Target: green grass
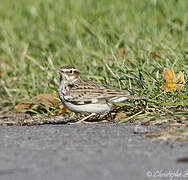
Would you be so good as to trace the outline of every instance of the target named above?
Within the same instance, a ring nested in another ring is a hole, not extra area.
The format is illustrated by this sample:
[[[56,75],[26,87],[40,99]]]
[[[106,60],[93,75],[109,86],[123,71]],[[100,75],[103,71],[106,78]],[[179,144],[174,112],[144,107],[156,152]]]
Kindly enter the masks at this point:
[[[187,111],[188,91],[187,92],[188,58],[188,0],[87,0],[55,0],[19,0],[15,1],[9,0],[6,1],[0,0],[0,72],[4,73],[4,76],[0,78],[0,111],[8,110],[12,110],[15,104],[19,102],[29,102],[34,96],[45,93],[57,92],[59,80],[57,69],[61,66],[70,64],[76,67],[82,71],[82,77],[91,78],[100,83],[125,90],[129,92],[145,96],[149,99],[148,105],[152,110],[152,117],[157,116],[161,113],[172,114],[178,112],[182,112],[183,117]],[[160,87],[164,81],[162,75],[164,67],[172,68],[177,73],[183,70],[185,77],[185,86],[178,92],[166,94]],[[122,47],[124,52],[120,53]]]

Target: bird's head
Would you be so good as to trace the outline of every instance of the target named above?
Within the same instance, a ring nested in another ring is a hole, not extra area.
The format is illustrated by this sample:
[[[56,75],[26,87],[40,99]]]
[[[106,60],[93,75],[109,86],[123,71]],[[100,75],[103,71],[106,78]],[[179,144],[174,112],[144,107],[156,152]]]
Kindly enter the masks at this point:
[[[80,72],[75,68],[71,66],[64,66],[60,68],[59,71],[60,76],[60,80],[67,84],[72,84],[79,79],[80,79],[80,75],[79,77]]]

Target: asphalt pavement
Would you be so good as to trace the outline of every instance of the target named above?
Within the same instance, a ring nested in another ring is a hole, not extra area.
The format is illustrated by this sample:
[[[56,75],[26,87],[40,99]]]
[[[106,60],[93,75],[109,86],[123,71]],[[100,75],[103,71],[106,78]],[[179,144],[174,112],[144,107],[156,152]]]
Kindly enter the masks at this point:
[[[188,156],[188,143],[182,142],[169,142],[168,144],[161,141],[147,138],[142,133],[142,131],[148,131],[147,127],[141,127],[131,124],[110,124],[81,124],[65,125],[61,124],[55,125],[27,126],[0,126],[0,180],[43,180],[54,180],[58,179],[67,180],[123,180],[149,180],[153,179],[175,180],[188,179],[188,163],[178,163],[176,159]],[[175,176],[174,179],[170,177]]]

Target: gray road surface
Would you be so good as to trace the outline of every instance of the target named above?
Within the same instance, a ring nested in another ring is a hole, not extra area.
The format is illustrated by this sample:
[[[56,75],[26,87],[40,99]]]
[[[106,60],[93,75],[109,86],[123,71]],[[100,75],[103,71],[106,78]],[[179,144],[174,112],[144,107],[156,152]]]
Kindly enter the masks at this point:
[[[38,180],[42,179],[49,180],[63,179],[74,180],[72,179],[81,180],[145,180],[150,179],[160,180],[158,179],[170,180],[170,176],[178,176],[172,179],[175,180],[188,179],[188,164],[184,163],[176,163],[177,159],[188,155],[188,143],[177,143],[173,142],[166,144],[160,141],[150,139],[139,134],[135,134],[134,131],[140,131],[139,127],[135,129],[135,125],[127,124],[102,124],[88,125],[84,124],[64,125],[60,124],[58,125],[47,125],[27,127],[0,127],[0,180]]]

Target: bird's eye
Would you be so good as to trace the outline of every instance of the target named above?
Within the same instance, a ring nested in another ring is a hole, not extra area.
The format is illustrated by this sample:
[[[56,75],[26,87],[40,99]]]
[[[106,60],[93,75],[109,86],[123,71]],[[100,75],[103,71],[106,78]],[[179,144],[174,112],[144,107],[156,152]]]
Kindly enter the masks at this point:
[[[71,75],[73,72],[71,69],[70,71]]]

